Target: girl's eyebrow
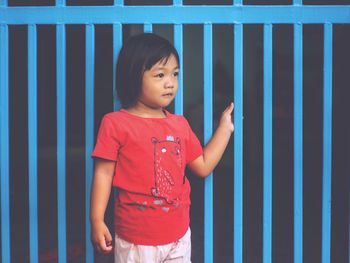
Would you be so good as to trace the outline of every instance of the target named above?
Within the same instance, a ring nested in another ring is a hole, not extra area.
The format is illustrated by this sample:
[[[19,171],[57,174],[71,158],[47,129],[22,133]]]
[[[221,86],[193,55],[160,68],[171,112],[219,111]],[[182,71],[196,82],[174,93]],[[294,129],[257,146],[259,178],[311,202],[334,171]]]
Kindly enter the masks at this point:
[[[163,70],[167,68],[165,67],[159,66],[161,67],[154,68],[154,70]],[[178,67],[180,66],[177,66],[172,69],[174,70],[181,69]]]

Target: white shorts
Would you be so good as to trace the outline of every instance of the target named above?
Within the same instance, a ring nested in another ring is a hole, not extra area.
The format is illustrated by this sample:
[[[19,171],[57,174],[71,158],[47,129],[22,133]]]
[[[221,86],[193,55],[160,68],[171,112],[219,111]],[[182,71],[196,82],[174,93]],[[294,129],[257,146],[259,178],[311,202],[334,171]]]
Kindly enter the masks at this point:
[[[115,263],[171,263],[191,263],[191,232],[190,227],[184,236],[177,241],[169,244],[157,246],[137,245],[128,242],[122,239],[115,235],[115,248],[114,253]]]

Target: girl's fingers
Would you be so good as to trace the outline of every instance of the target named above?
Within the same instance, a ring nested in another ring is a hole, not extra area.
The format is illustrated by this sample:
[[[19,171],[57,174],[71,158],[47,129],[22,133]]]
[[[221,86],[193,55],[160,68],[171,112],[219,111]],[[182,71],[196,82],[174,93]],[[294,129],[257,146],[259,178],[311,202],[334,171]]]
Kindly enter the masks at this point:
[[[101,253],[108,253],[112,251],[113,246],[113,242],[111,236],[108,240],[104,235],[103,237],[95,242],[95,246],[97,250]]]
[[[234,105],[232,101],[229,106],[226,108],[224,112],[232,113],[233,109],[234,109]]]
[[[107,247],[111,247],[113,245],[113,241],[112,240],[108,241],[106,239],[106,245]]]
[[[100,252],[105,253],[109,253],[112,249],[112,242],[109,243],[111,244],[106,244],[108,243],[104,240],[102,240],[98,245],[98,250],[99,248]]]
[[[229,107],[231,112],[233,111],[234,107],[234,103],[232,101]]]
[[[223,115],[227,115],[225,116],[230,115],[231,115],[233,111],[234,107],[233,103],[231,102],[229,106],[224,110]]]
[[[107,233],[105,235],[105,240],[108,247],[110,243],[110,246],[112,244],[112,240],[113,240],[111,235],[109,231],[107,231]]]
[[[113,240],[111,235],[109,231],[106,233],[105,240],[105,244],[108,250],[110,251],[113,246]]]

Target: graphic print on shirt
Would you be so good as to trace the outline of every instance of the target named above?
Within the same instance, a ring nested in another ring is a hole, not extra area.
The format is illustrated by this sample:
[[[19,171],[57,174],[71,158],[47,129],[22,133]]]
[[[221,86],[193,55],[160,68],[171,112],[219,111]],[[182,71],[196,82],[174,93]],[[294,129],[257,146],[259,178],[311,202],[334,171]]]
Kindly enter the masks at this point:
[[[151,141],[154,146],[154,187],[151,188],[151,192],[154,197],[159,198],[163,198],[168,203],[176,206],[179,202],[179,197],[173,197],[173,191],[177,184],[181,183],[182,179],[172,177],[175,175],[179,176],[182,168],[181,149],[181,142],[179,138],[175,138],[172,136],[166,136],[166,140],[160,140],[154,137],[152,137]]]

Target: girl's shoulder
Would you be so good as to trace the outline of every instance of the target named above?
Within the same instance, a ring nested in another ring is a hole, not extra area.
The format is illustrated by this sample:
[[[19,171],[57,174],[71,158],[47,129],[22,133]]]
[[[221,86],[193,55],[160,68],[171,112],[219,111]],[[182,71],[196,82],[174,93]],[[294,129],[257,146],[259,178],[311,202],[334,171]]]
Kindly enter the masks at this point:
[[[104,115],[103,118],[103,119],[107,119],[111,121],[118,121],[122,119],[124,119],[128,117],[126,114],[124,114],[123,110],[119,110],[117,111],[109,112]]]
[[[99,125],[115,129],[119,129],[120,127],[119,123],[124,123],[125,121],[125,116],[119,111],[112,111],[114,112],[109,112],[103,115],[102,119],[101,120],[101,124]]]
[[[114,111],[106,113],[104,116],[104,117],[111,118],[115,118],[120,116],[121,114],[120,115],[120,110],[116,111]]]
[[[105,114],[104,114],[100,120],[100,125],[102,126],[108,124],[112,124],[116,118],[116,115],[115,117],[114,112],[110,112]]]
[[[188,125],[188,121],[185,116],[176,114],[168,113],[167,111],[167,114],[170,114],[168,115],[170,119],[171,118],[180,122],[186,125]]]

